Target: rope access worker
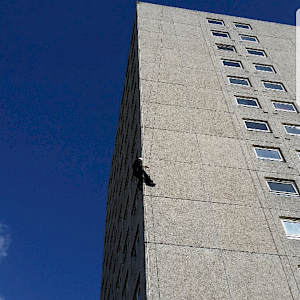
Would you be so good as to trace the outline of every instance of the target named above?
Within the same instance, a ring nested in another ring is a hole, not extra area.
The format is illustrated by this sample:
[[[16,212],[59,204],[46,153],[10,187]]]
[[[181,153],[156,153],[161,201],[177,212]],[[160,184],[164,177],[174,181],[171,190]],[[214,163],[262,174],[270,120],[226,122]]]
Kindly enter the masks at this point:
[[[146,185],[153,187],[156,185],[151,179],[149,175],[144,171],[144,168],[150,168],[147,166],[143,166],[142,162],[143,160],[141,157],[137,159],[136,159],[132,166],[133,170],[133,175],[137,177],[139,181],[138,182],[138,187],[141,191],[143,188],[143,181],[144,181]]]

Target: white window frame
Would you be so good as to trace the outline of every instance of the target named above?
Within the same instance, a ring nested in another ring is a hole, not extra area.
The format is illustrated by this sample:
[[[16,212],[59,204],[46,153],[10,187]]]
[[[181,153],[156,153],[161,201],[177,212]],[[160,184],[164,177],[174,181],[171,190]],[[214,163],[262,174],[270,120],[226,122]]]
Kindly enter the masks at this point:
[[[284,161],[283,157],[279,148],[273,148],[257,146],[253,145],[253,149],[257,158],[260,159],[264,160],[277,161],[282,161],[282,162]],[[279,155],[280,159],[269,158],[267,157],[262,157],[258,156],[257,151],[256,153],[256,149],[270,150],[275,152],[276,151]]]
[[[211,32],[214,37],[226,38],[229,38],[230,40],[230,36],[228,32],[219,31],[213,30]],[[223,36],[214,35],[214,33],[226,34],[226,36],[227,37]]]
[[[248,54],[250,55],[262,57],[267,57],[267,56],[264,50],[256,49],[246,48],[247,52]],[[259,55],[251,53],[248,52],[249,51],[254,51],[262,53],[264,55]]]
[[[241,35],[240,34],[240,39],[243,41],[249,42],[253,42],[258,43],[258,40],[256,36]],[[256,39],[252,41],[252,40],[243,39],[243,37],[246,37]]]
[[[269,65],[258,64],[254,64],[255,70],[259,72],[265,72],[272,73],[276,73],[273,66]],[[257,66],[268,67],[272,70],[271,71],[261,70],[259,70],[256,68]]]
[[[244,124],[246,129],[251,131],[266,132],[271,132],[268,122],[264,121],[253,120],[247,119],[243,119]],[[246,124],[247,120],[249,122],[258,123],[265,124],[267,126],[267,130],[262,130],[258,129],[248,128]]]
[[[208,18],[207,21],[209,24],[215,25],[224,26],[224,22],[221,20],[216,19],[212,19]],[[222,24],[211,23],[210,21],[217,22],[221,22]]]
[[[284,229],[285,233],[287,237],[287,238],[291,239],[295,239],[299,240],[300,239],[300,235],[294,234],[289,234],[286,229],[284,225],[284,222],[291,223],[298,223],[300,227],[300,219],[292,218],[280,217],[280,219],[282,223],[282,225]]]
[[[239,61],[224,59],[222,59],[222,62],[224,67],[235,68],[239,68],[243,69],[242,63]],[[238,67],[234,66],[229,66],[224,64],[224,62],[231,62],[239,64],[239,65]]]
[[[236,52],[236,50],[234,46],[232,45],[220,44],[216,44],[218,51],[219,50],[221,50],[231,52]],[[231,50],[222,49],[218,48],[218,46],[225,46],[225,48],[228,47],[226,48],[230,49],[231,47],[232,51]]]
[[[295,136],[300,136],[300,134],[287,133],[289,132],[286,130],[286,126],[299,128],[300,130],[300,126],[288,124],[283,124],[283,126],[287,134]]]
[[[260,106],[258,100],[259,99],[249,97],[239,96],[235,96],[235,98],[237,105],[248,107],[256,108],[260,108]],[[251,100],[255,101],[257,105],[255,106],[242,104],[238,103],[238,99],[237,101],[238,98],[249,100]]]
[[[236,86],[251,87],[251,85],[249,79],[247,78],[242,77],[228,76],[229,83]],[[248,83],[248,85],[244,85],[230,82],[231,77],[232,78],[235,79],[239,79],[246,80]]]
[[[271,90],[275,91],[286,92],[286,90],[283,84],[282,83],[274,82],[266,81],[262,81],[263,85],[266,90]],[[279,85],[283,88],[282,89],[278,89],[268,88],[265,86],[265,83],[267,83]]]
[[[286,180],[277,179],[269,178],[265,178],[267,186],[269,190],[272,194],[288,196],[294,196],[299,197],[299,192],[297,187],[294,181]],[[269,187],[268,182],[272,182],[286,184],[291,184],[296,192],[297,193],[292,193],[288,192],[271,190],[270,185]]]
[[[273,100],[271,101],[275,110],[279,111],[283,111],[288,112],[297,113],[297,111],[293,103],[289,102],[279,101]],[[280,109],[275,107],[274,103],[280,103],[288,105],[291,105],[293,108],[293,110]]]
[[[251,26],[249,24],[239,23],[234,23],[234,25],[236,28],[247,29],[248,29],[252,30]],[[240,27],[243,26],[245,27]],[[247,25],[247,28],[246,27]]]

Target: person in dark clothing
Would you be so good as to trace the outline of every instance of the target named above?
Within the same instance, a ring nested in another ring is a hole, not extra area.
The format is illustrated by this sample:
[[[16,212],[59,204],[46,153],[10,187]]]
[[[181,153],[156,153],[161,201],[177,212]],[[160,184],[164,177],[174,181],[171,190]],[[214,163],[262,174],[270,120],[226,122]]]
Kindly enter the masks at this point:
[[[133,170],[133,175],[137,177],[139,179],[138,183],[138,187],[141,191],[142,189],[143,182],[145,182],[146,185],[153,187],[155,186],[155,184],[151,179],[149,175],[144,171],[144,168],[150,168],[146,166],[143,166],[142,162],[142,158],[137,158],[132,166]]]

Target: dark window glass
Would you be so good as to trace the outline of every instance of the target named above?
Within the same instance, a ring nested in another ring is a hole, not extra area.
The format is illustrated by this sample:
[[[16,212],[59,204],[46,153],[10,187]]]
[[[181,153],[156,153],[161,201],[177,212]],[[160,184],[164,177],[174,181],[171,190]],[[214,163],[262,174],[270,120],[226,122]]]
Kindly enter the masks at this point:
[[[234,46],[226,45],[217,45],[217,48],[220,50],[230,51],[235,52],[235,50]]]
[[[264,52],[265,51],[257,50],[247,49],[247,52],[252,55],[262,56],[266,56]]]
[[[285,125],[284,124],[285,129],[288,134],[296,135],[300,135],[300,127]]]
[[[276,182],[272,181],[267,181],[267,183],[271,191],[284,193],[297,194],[299,194],[298,193],[295,188],[293,184],[291,183]]]
[[[273,160],[282,160],[282,158],[278,149],[274,149],[260,148],[255,147],[255,151],[258,157],[261,158]]]
[[[244,42],[245,41],[257,42],[257,41],[256,37],[246,36],[241,36],[241,38]]]
[[[282,84],[267,82],[263,82],[263,83],[265,87],[265,88],[270,89],[279,90],[283,91],[284,90]]]
[[[253,99],[246,98],[236,97],[237,103],[240,105],[244,105],[249,106],[258,107],[258,105],[257,100]]]
[[[239,78],[234,78],[230,77],[229,79],[230,83],[234,84],[241,85],[249,86],[249,83],[247,79]]]
[[[295,112],[296,110],[293,104],[289,103],[275,102],[273,102],[273,107],[274,105],[275,109],[280,110],[291,111]]]
[[[235,27],[239,28],[250,29],[251,29],[249,25],[245,24],[239,24],[235,23]]]
[[[219,37],[229,37],[228,33],[218,32],[212,32],[213,35]]]
[[[274,72],[272,67],[268,66],[260,65],[255,65],[256,70],[270,72]]]
[[[247,129],[266,131],[270,131],[269,130],[267,123],[258,122],[252,121],[245,121],[245,122]]]
[[[218,20],[208,20],[208,23],[213,24],[219,25],[223,25],[223,22]]]
[[[229,61],[223,61],[223,65],[225,66],[236,67],[241,68],[241,64],[239,62]]]

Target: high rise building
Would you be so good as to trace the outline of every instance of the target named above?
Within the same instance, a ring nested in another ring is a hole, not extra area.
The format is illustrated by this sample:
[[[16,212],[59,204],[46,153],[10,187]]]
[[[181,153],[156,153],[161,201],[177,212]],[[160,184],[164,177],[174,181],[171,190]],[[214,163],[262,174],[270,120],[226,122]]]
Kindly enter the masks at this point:
[[[300,299],[300,197],[300,120],[295,95],[295,27],[281,24],[138,2],[132,34],[122,101],[109,182],[101,300],[114,299],[208,300],[213,299],[285,300]],[[132,163],[142,155],[145,164],[150,167],[147,171],[156,184],[155,188],[144,185],[143,192],[137,188],[137,179],[133,176]]]

